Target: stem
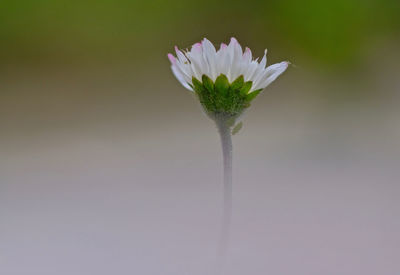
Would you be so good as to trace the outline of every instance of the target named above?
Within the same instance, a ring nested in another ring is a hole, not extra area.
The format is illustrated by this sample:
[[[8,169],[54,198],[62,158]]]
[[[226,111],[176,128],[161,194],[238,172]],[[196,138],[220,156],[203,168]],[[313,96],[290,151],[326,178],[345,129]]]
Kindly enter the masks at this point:
[[[232,213],[232,148],[232,144],[231,131],[229,121],[229,117],[223,117],[223,116],[215,119],[216,124],[219,132],[222,147],[223,159],[224,175],[223,194],[223,216],[222,221],[220,241],[217,254],[219,270],[218,269],[219,274],[222,274],[226,262],[229,240],[231,219]]]

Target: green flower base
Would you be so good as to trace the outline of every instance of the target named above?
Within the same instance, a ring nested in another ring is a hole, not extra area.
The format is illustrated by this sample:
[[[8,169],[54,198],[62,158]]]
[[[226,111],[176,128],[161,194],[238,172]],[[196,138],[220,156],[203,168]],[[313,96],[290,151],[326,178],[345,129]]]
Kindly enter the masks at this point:
[[[228,79],[223,73],[216,78],[215,84],[207,75],[202,75],[202,82],[193,77],[191,86],[197,95],[201,104],[208,115],[214,119],[221,116],[233,118],[233,120],[239,116],[244,110],[250,106],[250,102],[260,93],[262,89],[256,90],[249,93],[253,84],[252,81],[244,82],[243,74],[231,83],[229,83]]]

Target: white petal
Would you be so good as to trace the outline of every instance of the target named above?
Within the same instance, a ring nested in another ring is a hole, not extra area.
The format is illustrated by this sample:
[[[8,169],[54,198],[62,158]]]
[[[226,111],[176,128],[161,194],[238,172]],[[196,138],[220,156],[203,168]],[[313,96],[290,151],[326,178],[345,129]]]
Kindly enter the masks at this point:
[[[235,38],[231,38],[231,40],[226,50],[227,50],[228,62],[226,63],[227,69],[226,67],[227,71],[226,75],[228,79],[231,83],[232,80],[232,76],[231,74],[232,68],[233,63],[234,65],[235,52],[235,48],[236,44],[238,44],[237,40]]]
[[[255,86],[256,82],[258,82],[261,78],[265,71],[265,69],[259,64],[258,64],[256,69],[250,80],[253,82],[253,86]]]
[[[245,63],[246,64],[250,64],[250,63],[252,59],[252,53],[250,49],[246,47],[245,51],[243,55],[243,59]]]
[[[210,41],[205,38],[204,38],[202,42],[203,50],[203,56],[207,63],[209,68],[209,73],[210,73],[209,77],[214,81],[216,80],[217,74],[216,69],[217,71],[216,64],[216,51],[214,46]]]
[[[190,61],[190,66],[193,73],[193,76],[200,80],[203,73],[203,69],[201,64],[202,54],[201,50],[198,47],[196,50],[195,46],[193,46],[191,51],[187,53],[186,54],[188,58]]]
[[[177,66],[172,65],[171,68],[175,76],[182,85],[186,88],[192,91],[194,90],[188,85],[188,81],[187,83],[184,78],[176,67]]]
[[[244,74],[244,77],[245,81],[250,81],[255,73],[258,67],[258,64],[256,60],[254,61],[253,61],[247,66],[247,70]]]
[[[280,75],[286,70],[289,64],[289,62],[285,62],[287,61],[275,64],[274,64],[266,68],[267,73],[266,75],[256,87],[254,87],[254,91],[255,90],[262,88],[262,89],[266,87],[271,83]]]
[[[240,74],[242,69],[243,63],[243,52],[241,47],[237,40],[234,38],[232,38],[234,50],[234,54],[232,62],[230,75],[231,79],[230,80],[231,82],[235,80]]]
[[[243,53],[243,51],[240,44],[238,42],[235,38],[231,38],[232,42],[233,42],[234,52],[235,58],[237,58],[242,57]]]
[[[265,49],[263,58],[262,59],[260,63],[260,66],[264,69],[266,65],[267,61],[267,56],[266,58],[267,52],[267,50]]]
[[[223,74],[227,76],[229,69],[230,63],[230,59],[228,51],[228,46],[227,46],[224,44],[222,44],[220,49],[217,54],[217,77],[221,74]]]
[[[179,61],[183,63],[188,62],[188,61],[185,55],[179,50],[177,46],[175,46],[176,55],[177,55]]]
[[[197,43],[192,46],[191,52],[187,54],[192,64],[192,68],[195,73],[196,71],[196,78],[200,80],[203,74],[209,75],[210,73],[208,62],[206,60],[203,54],[203,47],[201,43]]]

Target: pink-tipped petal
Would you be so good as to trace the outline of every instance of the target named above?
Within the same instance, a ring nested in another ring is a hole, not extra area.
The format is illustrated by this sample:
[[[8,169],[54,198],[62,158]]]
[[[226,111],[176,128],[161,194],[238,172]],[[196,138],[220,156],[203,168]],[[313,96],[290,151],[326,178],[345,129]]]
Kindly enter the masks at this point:
[[[230,43],[237,44],[239,44],[236,38],[232,37],[231,38]]]
[[[250,63],[252,59],[252,54],[251,50],[247,47],[246,46],[245,51],[243,55],[243,60],[248,63]]]
[[[197,43],[193,44],[193,45],[191,49],[192,54],[193,52],[200,53],[202,49],[202,45],[200,43]]]
[[[167,55],[171,63],[174,64],[176,63],[176,59],[171,53],[167,53],[169,54]]]

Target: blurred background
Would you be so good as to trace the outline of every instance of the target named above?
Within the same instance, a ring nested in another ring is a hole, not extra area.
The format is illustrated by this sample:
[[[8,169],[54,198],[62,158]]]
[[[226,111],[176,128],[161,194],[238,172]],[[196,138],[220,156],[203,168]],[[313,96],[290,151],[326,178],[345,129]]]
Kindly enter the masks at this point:
[[[400,275],[400,186],[400,112],[398,103],[400,99],[400,2],[396,0],[270,1],[99,0],[95,1],[2,0],[0,11],[0,275],[77,275],[140,274],[191,275],[210,274],[215,260],[222,205],[222,169],[219,139],[214,124],[203,115],[195,98],[173,78],[166,55],[175,45],[185,48],[206,37],[217,45],[233,36],[259,56],[268,48],[270,64],[287,59],[294,64],[256,99],[243,118],[244,128],[234,138],[234,209],[231,241],[226,274],[333,275]]]

